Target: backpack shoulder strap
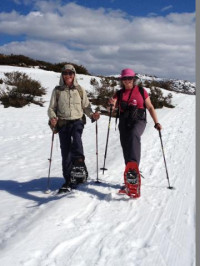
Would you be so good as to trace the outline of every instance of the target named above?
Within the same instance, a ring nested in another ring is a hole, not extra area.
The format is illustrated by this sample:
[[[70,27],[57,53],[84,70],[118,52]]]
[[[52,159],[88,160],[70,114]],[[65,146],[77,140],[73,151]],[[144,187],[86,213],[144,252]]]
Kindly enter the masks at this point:
[[[61,92],[62,91],[64,90],[63,86],[57,86],[55,87],[56,93],[56,101],[58,102]]]
[[[116,92],[117,98],[117,104],[119,104],[120,99],[121,101],[122,95],[124,90],[122,89],[121,89]]]
[[[81,99],[81,106],[83,103],[83,90],[81,86],[79,85],[78,84],[77,88],[79,95]],[[86,123],[86,117],[84,113],[83,112],[82,120],[85,125]]]
[[[79,93],[79,95],[81,99],[82,102],[83,98],[83,90],[81,86],[79,85],[78,84],[77,89]]]
[[[146,110],[145,98],[144,95],[144,88],[143,87],[139,87],[140,94],[142,95],[143,101],[143,105]]]
[[[146,107],[144,93],[144,88],[143,87],[139,87],[140,94],[142,95],[143,99],[143,105],[145,112],[145,121],[147,121]]]

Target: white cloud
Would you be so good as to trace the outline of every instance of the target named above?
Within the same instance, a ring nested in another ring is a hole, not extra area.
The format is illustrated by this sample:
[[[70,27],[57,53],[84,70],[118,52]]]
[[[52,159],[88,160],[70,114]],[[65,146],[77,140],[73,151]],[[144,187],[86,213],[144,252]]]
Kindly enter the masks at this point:
[[[14,3],[18,5],[22,4],[21,3],[21,1],[19,0],[13,0]]]
[[[91,73],[102,74],[108,74],[119,73],[122,67],[131,67],[137,72],[153,74],[158,76],[172,78],[181,78],[195,81],[195,13],[190,13],[178,14],[172,13],[165,17],[127,17],[124,12],[111,10],[86,8],[73,3],[62,6],[57,3],[48,4],[44,1],[37,4],[38,12],[31,12],[26,15],[21,15],[15,12],[7,13],[0,13],[0,32],[16,36],[16,38],[22,34],[26,37],[26,41],[9,43],[0,47],[0,53],[21,53],[36,58],[53,62],[70,61],[84,65]]]
[[[161,9],[161,11],[165,11],[173,8],[173,6],[171,5],[167,5],[169,6],[165,6],[165,7]]]

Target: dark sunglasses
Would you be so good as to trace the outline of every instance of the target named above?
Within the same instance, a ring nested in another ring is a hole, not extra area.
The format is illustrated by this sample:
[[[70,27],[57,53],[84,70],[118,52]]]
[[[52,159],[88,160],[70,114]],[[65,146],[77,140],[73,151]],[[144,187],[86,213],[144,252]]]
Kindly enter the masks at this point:
[[[135,78],[133,77],[124,77],[120,79],[123,81],[128,80],[133,80]]]
[[[71,76],[75,73],[72,71],[65,71],[61,73],[63,74],[61,75],[67,75]]]

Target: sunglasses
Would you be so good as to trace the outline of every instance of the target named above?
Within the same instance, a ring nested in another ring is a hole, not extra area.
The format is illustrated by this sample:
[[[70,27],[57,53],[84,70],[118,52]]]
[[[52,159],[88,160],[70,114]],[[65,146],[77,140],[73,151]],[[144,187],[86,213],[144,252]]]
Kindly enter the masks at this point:
[[[61,75],[67,75],[71,76],[75,73],[72,71],[65,71],[61,73],[63,74]]]
[[[124,77],[120,79],[123,81],[128,80],[133,80],[135,78],[133,77]]]

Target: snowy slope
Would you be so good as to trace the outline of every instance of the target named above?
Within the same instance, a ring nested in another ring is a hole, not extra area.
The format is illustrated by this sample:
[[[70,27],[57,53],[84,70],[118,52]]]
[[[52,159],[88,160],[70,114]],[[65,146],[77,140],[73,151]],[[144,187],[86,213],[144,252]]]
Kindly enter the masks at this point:
[[[141,198],[134,200],[122,195],[117,194],[118,189],[123,180],[124,164],[119,139],[119,132],[114,130],[114,119],[112,119],[106,164],[108,170],[104,175],[99,170],[99,177],[102,182],[98,185],[94,183],[96,179],[96,162],[95,125],[88,120],[83,135],[84,148],[89,175],[88,185],[84,185],[68,196],[57,197],[43,193],[47,186],[48,163],[51,141],[51,133],[47,124],[47,109],[52,89],[58,84],[59,74],[42,70],[0,66],[0,79],[4,72],[16,70],[28,73],[31,77],[39,80],[48,91],[44,108],[33,105],[21,109],[9,108],[5,109],[0,105],[1,118],[0,129],[0,148],[1,152],[0,169],[0,184],[1,194],[0,209],[1,213],[0,224],[0,265],[11,266],[15,265],[34,266],[102,266],[119,265],[144,266],[148,265],[157,266],[195,266],[195,96],[173,93],[173,103],[177,107],[173,109],[165,108],[157,111],[160,122],[163,126],[162,134],[171,185],[176,189],[169,191],[158,133],[153,127],[153,122],[149,116],[147,126],[142,138],[142,157],[140,167],[145,178],[142,179]],[[61,160],[58,136],[56,134],[54,144],[53,157],[51,173],[51,189],[56,190],[63,183],[61,167]],[[102,116],[98,122],[99,138],[99,167],[103,166],[104,153],[108,123],[108,117]],[[90,77],[79,75],[79,83],[90,91]]]

